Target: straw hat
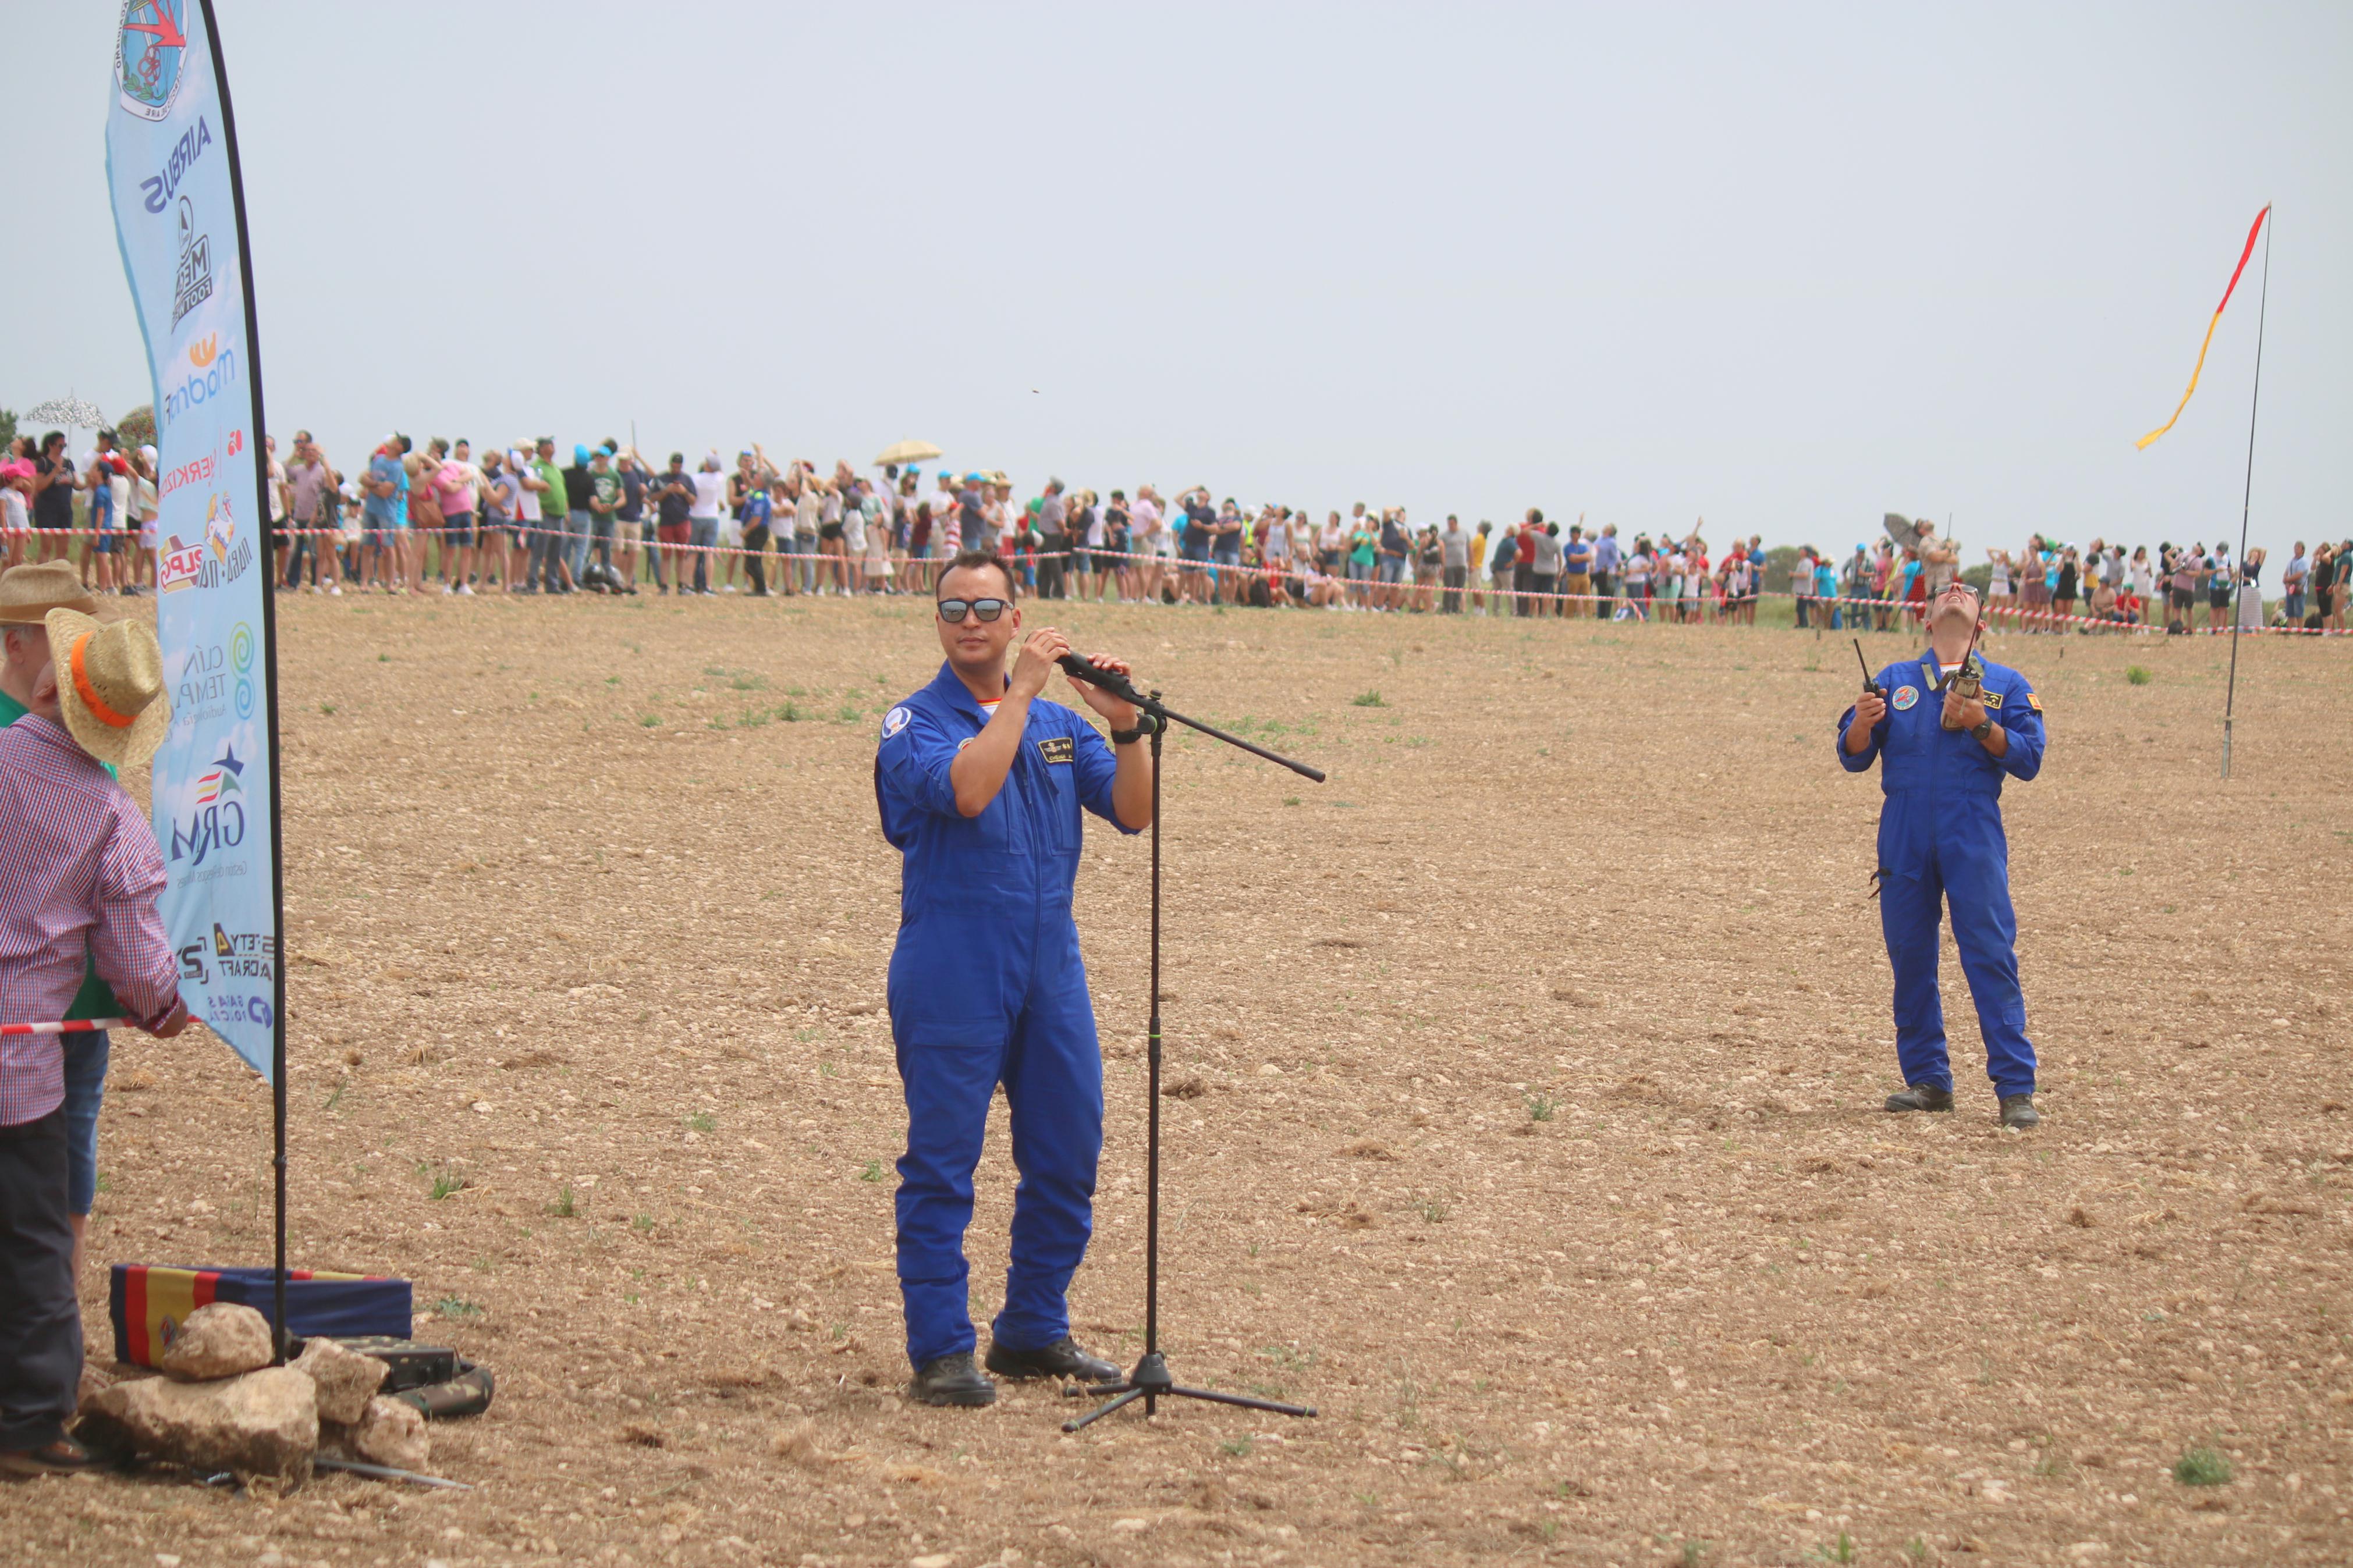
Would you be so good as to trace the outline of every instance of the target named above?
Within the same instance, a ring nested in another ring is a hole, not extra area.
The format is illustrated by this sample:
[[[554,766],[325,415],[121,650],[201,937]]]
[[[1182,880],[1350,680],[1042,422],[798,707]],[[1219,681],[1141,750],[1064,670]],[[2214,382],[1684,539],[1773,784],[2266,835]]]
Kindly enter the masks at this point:
[[[91,616],[66,607],[50,610],[47,621],[63,719],[71,735],[93,758],[121,768],[146,763],[160,744],[171,724],[172,711],[165,687],[163,656],[154,632],[142,622],[124,621],[103,625]]]
[[[99,607],[97,599],[83,586],[73,566],[62,560],[48,563],[21,564],[0,574],[0,623],[42,624],[50,610],[63,607],[93,616]]]

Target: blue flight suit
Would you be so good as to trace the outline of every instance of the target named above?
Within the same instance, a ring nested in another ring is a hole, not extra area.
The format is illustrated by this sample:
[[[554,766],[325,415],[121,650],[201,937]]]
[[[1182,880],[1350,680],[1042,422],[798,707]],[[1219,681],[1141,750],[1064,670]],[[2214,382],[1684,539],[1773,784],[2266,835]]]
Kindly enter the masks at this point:
[[[1085,808],[1113,824],[1114,754],[1100,732],[1072,708],[1034,698],[1015,762],[996,798],[974,818],[958,812],[949,770],[957,752],[982,731],[988,715],[945,663],[934,680],[885,714],[874,771],[883,836],[903,854],[901,927],[888,973],[888,1003],[909,1117],[906,1153],[898,1161],[897,1258],[911,1360],[916,1367],[974,1348],[964,1241],[992,1093],[1001,1081],[1008,1102],[1017,1185],[1004,1306],[991,1327],[996,1342],[1014,1350],[1043,1349],[1069,1333],[1065,1291],[1089,1241],[1103,1109],[1101,1052],[1071,908]]]
[[[1942,729],[1943,695],[1937,663],[1932,652],[1925,659],[1891,664],[1875,679],[1890,706],[1863,752],[1850,755],[1844,745],[1855,711],[1851,706],[1837,723],[1839,761],[1849,773],[1862,773],[1879,761],[1884,798],[1877,847],[1883,931],[1894,972],[1894,1009],[1899,1060],[1906,1085],[1952,1089],[1937,974],[1940,907],[1948,900],[1954,934],[1989,1053],[1988,1073],[2000,1097],[2033,1091],[2036,1062],[2027,1027],[2014,952],[2015,921],[2009,889],[2006,839],[1999,803],[2004,775],[2032,780],[2042,764],[2047,737],[2041,705],[2021,673],[1978,657],[1988,716],[2009,733],[2008,752],[1998,759],[1968,731]]]

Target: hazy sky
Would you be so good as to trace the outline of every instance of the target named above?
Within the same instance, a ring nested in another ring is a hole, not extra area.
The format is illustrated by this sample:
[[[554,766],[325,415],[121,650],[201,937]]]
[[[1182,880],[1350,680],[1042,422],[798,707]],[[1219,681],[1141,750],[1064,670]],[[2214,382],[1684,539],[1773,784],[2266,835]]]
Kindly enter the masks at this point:
[[[2257,543],[2353,531],[2353,8],[2344,5],[2051,6],[1084,5],[407,3],[397,6],[219,0],[245,161],[271,426],[311,426],[345,467],[386,428],[488,440],[628,435],[655,455],[765,441],[772,455],[863,460],[902,436],[937,441],[954,463],[1110,489],[1146,480],[1326,509],[1359,500],[1501,520],[1533,503],[1560,516],[1850,547],[1889,509],[1954,517],[1970,554],[2042,528],[2073,538],[2207,539],[2238,531],[2262,250],[2217,336],[2200,393],[2173,433],[2143,453],[2132,442],[2171,411],[2253,215],[2278,204],[2253,503]],[[0,127],[16,192],[0,281],[0,403],[19,408],[73,386],[116,415],[150,395],[107,203],[102,136],[118,0],[49,0],[12,13]]]

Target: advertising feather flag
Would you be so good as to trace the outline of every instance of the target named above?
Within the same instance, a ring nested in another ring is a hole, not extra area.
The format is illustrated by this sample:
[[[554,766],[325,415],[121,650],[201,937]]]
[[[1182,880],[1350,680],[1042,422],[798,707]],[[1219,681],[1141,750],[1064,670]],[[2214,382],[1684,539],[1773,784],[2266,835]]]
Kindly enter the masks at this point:
[[[2249,231],[2240,258],[2221,301],[2211,318],[2188,387],[2171,416],[2161,426],[2138,439],[2136,448],[2144,449],[2172,428],[2196,390],[2200,374],[2216,329],[2253,252],[2257,238],[2271,211],[2270,205],[2259,212]]]

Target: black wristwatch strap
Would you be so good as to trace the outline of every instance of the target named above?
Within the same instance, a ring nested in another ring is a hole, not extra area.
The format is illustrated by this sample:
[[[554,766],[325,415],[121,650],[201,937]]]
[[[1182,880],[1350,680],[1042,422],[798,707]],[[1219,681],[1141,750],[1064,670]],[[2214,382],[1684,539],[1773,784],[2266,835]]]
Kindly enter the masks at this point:
[[[1160,721],[1151,713],[1138,712],[1136,728],[1124,730],[1113,729],[1110,733],[1110,739],[1115,746],[1132,743],[1158,731],[1161,727]]]
[[[1981,742],[1989,737],[1994,726],[1994,722],[1989,716],[1970,730],[1970,734]]]

